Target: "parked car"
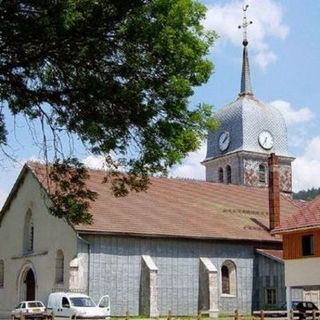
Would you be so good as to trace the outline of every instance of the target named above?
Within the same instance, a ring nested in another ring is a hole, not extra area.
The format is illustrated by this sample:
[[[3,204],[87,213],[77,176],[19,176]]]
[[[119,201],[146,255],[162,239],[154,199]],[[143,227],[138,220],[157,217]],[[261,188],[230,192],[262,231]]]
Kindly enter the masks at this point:
[[[291,308],[289,309],[296,310],[297,310],[297,305],[303,301],[292,301],[291,304]],[[281,310],[287,310],[287,304],[285,303],[281,306]]]
[[[292,301],[291,303],[291,307],[290,309],[294,311],[296,316],[299,316],[299,319],[305,319],[306,317],[306,312],[309,311],[318,310],[317,306],[313,303],[308,301]],[[287,317],[287,304],[285,303],[277,310],[267,310],[266,308],[265,313],[269,314],[268,315],[268,317],[275,318],[282,318]],[[258,313],[259,312],[255,313],[258,314]]]
[[[309,301],[292,301],[291,306],[291,308],[292,310],[297,312],[299,316],[299,319],[305,319],[307,315],[306,316],[306,312],[315,310],[318,311],[318,308],[313,302]],[[286,302],[281,308],[281,310],[286,310],[287,308]]]
[[[18,304],[18,305],[13,311],[12,309],[11,316],[12,320],[19,319],[23,316],[24,318],[33,319],[37,319],[52,318],[52,314],[49,312],[47,312],[45,305],[40,301],[23,301]]]
[[[97,306],[94,302],[90,297],[84,294],[67,292],[56,292],[49,295],[47,308],[53,312],[56,317],[66,319],[75,319],[73,318],[82,319],[100,319],[102,320],[110,318],[110,299],[108,295],[102,297]]]
[[[307,315],[306,316],[307,311],[311,311],[316,310],[316,311],[320,310],[318,308],[313,302],[309,301],[300,301],[293,310],[298,310],[299,312],[299,318],[301,319],[305,319]]]

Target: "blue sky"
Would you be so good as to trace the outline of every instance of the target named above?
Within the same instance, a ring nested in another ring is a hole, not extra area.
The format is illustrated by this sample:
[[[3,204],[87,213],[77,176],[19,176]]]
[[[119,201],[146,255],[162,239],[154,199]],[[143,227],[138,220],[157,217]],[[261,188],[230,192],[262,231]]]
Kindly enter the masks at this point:
[[[320,186],[320,181],[317,177],[320,170],[320,86],[319,82],[320,66],[320,0],[249,0],[248,18],[254,22],[248,29],[249,49],[252,83],[254,93],[257,98],[267,103],[271,103],[282,111],[287,121],[290,151],[296,158],[293,167],[294,190]],[[208,7],[207,19],[204,23],[207,28],[216,30],[220,36],[209,56],[215,63],[215,71],[207,84],[195,90],[195,96],[190,100],[191,105],[201,102],[211,103],[217,110],[236,98],[239,91],[242,49],[241,43],[242,33],[237,27],[242,22],[242,9],[243,1],[237,0],[232,1],[202,0]],[[7,124],[10,134],[9,140],[12,150],[6,150],[17,157],[19,163],[13,163],[7,159],[2,161],[0,169],[0,207],[9,192],[22,165],[27,159],[37,159],[39,155],[39,148],[34,143],[30,134],[30,130],[39,131],[38,123],[34,128],[28,129],[22,117],[15,120],[8,116]],[[172,169],[171,176],[177,176],[204,179],[204,168],[199,164],[204,158],[206,149],[205,144],[198,152],[190,154],[182,164]],[[89,165],[96,167],[100,165],[100,160],[89,155],[75,145],[76,153]],[[0,161],[5,157],[0,156]]]

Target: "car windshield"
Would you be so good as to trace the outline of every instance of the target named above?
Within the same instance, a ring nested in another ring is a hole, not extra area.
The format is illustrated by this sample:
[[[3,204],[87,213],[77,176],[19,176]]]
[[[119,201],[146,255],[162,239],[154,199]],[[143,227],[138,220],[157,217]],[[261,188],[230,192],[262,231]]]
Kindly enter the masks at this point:
[[[45,306],[41,303],[42,302],[37,301],[33,302],[29,302],[28,305],[29,308],[41,308]]]
[[[96,307],[95,303],[90,299],[92,298],[86,297],[72,297],[71,299],[70,297],[71,303],[72,305],[76,307]]]

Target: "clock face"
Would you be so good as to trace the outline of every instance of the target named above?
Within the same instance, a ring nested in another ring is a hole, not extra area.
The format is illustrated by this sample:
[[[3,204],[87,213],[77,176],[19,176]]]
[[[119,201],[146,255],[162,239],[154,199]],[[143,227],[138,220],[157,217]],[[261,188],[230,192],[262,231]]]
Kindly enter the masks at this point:
[[[273,146],[273,138],[270,132],[266,131],[262,131],[259,135],[258,140],[261,147],[267,150],[270,150]]]
[[[228,147],[230,143],[231,139],[230,137],[230,133],[227,131],[225,131],[220,135],[219,140],[219,147],[221,151],[225,151]]]

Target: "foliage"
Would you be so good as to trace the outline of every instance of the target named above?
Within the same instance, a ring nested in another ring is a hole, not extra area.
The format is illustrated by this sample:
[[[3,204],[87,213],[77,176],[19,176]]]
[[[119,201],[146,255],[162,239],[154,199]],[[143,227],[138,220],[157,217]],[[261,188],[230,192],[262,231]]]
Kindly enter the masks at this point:
[[[62,131],[77,135],[86,147],[95,154],[105,156],[110,169],[105,181],[111,181],[112,189],[117,196],[126,195],[129,190],[146,190],[149,174],[165,174],[168,168],[182,160],[188,153],[197,150],[209,127],[212,131],[217,123],[212,119],[211,107],[202,103],[191,110],[188,106],[194,87],[206,83],[214,67],[206,56],[215,38],[214,32],[205,32],[200,22],[205,16],[205,7],[196,0],[46,0],[28,0],[12,1],[6,0],[0,2],[0,99],[3,105],[0,111],[0,146],[6,144],[6,132],[3,108],[7,108],[13,115],[23,115],[30,121],[37,119],[50,128],[53,136],[54,160],[58,169],[62,152],[56,138]],[[44,132],[44,145],[47,149],[48,140]],[[121,173],[119,168],[126,171],[126,175]]]
[[[306,190],[302,190],[296,193],[293,193],[293,198],[296,199],[308,201],[312,200],[319,195],[320,195],[320,188],[313,188]]]
[[[90,190],[86,187],[86,182],[89,177],[88,173],[84,165],[74,158],[70,158],[63,161],[57,160],[53,165],[49,167],[48,182],[48,192],[53,205],[50,206],[50,212],[55,216],[66,219],[66,220],[75,224],[83,223],[88,224],[92,224],[92,216],[89,211],[90,201],[94,201],[97,197],[97,193]]]

